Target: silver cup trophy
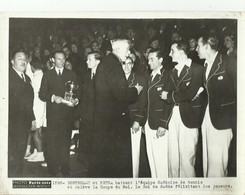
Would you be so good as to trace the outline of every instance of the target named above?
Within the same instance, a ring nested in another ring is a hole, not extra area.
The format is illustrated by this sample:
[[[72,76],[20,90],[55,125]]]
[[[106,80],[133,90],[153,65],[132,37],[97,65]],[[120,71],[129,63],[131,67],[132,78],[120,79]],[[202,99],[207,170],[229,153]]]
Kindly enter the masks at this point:
[[[74,92],[78,89],[79,85],[75,84],[73,81],[69,81],[65,83],[66,89],[66,91],[64,97],[63,103],[70,104],[72,104],[71,100],[75,98],[74,97],[75,93]]]

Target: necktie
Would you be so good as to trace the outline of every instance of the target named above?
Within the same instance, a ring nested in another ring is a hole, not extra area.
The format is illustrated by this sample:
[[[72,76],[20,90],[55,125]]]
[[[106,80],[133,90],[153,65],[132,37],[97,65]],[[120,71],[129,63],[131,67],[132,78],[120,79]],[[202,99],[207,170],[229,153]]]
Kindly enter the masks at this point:
[[[25,83],[25,79],[24,74],[21,74],[22,79]]]
[[[61,72],[60,69],[58,75],[61,76]]]

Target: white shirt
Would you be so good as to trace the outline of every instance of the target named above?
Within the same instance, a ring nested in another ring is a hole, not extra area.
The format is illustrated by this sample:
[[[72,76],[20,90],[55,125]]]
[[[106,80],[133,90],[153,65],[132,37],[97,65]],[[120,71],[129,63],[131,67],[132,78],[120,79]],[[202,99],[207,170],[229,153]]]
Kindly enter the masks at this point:
[[[216,52],[212,60],[210,61],[205,60],[205,63],[203,64],[207,64],[207,67],[205,75],[206,75],[206,79],[207,79],[213,64],[218,53],[219,52]]]
[[[156,69],[152,71],[151,75],[152,77],[152,82],[157,74],[161,75],[161,69],[163,66],[162,65]]]
[[[64,68],[63,66],[63,68],[59,68],[55,67],[55,71],[57,72],[57,75],[59,75],[59,70],[61,74],[62,75]]]
[[[96,73],[97,67],[98,66],[95,66],[95,67],[91,69],[91,80]]]
[[[179,62],[175,67],[176,71],[177,69],[178,76],[179,76],[181,72],[185,65],[189,67],[191,66],[192,60],[188,58],[187,59]]]
[[[24,73],[19,71],[13,67],[13,68],[20,77],[22,79],[23,79],[22,76],[23,75],[25,83],[26,81],[25,74]]]

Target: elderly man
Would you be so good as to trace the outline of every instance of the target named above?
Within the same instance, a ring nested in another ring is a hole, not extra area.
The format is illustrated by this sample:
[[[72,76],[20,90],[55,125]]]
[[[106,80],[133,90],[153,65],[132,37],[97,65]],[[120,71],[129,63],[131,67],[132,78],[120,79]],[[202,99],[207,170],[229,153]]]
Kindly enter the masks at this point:
[[[169,135],[168,153],[169,157],[169,177],[196,177],[194,166],[195,166],[197,142],[199,133],[197,128],[200,128],[202,120],[202,111],[203,97],[201,93],[204,89],[202,86],[202,81],[203,67],[195,63],[189,58],[187,56],[187,44],[183,41],[179,41],[172,44],[170,54],[173,62],[177,62],[176,67],[169,72],[170,79],[166,87],[168,92],[164,91],[162,93],[162,97],[172,108],[168,115],[165,119],[168,123]]]
[[[69,153],[72,127],[73,123],[73,115],[74,105],[78,104],[78,99],[74,98],[69,101],[64,101],[64,97],[66,90],[66,82],[72,82],[77,83],[77,78],[75,72],[64,68],[65,62],[65,54],[61,51],[57,51],[54,55],[54,61],[55,67],[51,70],[46,72],[43,76],[40,89],[39,96],[41,100],[47,102],[47,160],[48,170],[50,175],[54,177],[58,175],[60,170],[63,177],[67,177],[70,175],[69,170]],[[79,94],[79,92],[76,93]]]
[[[236,85],[237,81],[236,76],[236,63],[233,58],[231,58],[218,52],[218,41],[215,36],[209,35],[211,36],[201,36],[198,41],[197,51],[200,58],[205,60],[205,70],[203,82],[207,92],[206,106],[204,107],[205,115],[202,125],[203,145],[203,161],[204,177],[226,177],[227,175],[228,154],[230,145],[233,135],[232,129],[235,129],[236,125]]]
[[[129,54],[129,42],[124,39],[112,40],[112,53],[105,57],[98,67],[96,72],[95,83],[95,99],[94,132],[92,144],[92,157],[89,169],[89,176],[94,177],[132,177],[132,166],[131,155],[130,132],[126,130],[130,128],[128,111],[128,105],[135,102],[139,93],[141,92],[142,87],[138,85],[129,89],[122,67],[122,65]]]
[[[36,124],[33,109],[33,104],[34,94],[30,79],[25,73],[27,62],[26,56],[24,52],[16,52],[12,60],[11,59],[12,66],[9,71],[9,131],[8,164],[8,173],[9,177],[22,177],[23,169],[23,158],[24,158],[27,139],[28,134],[28,130],[35,128]]]

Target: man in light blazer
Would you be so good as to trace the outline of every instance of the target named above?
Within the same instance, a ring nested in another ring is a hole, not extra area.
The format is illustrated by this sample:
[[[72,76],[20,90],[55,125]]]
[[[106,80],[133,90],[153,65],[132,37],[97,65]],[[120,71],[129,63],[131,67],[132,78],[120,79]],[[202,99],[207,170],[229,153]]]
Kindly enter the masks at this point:
[[[197,51],[200,58],[205,60],[205,70],[203,78],[203,82],[207,93],[206,104],[204,108],[205,114],[202,125],[203,145],[203,161],[204,177],[226,177],[228,173],[227,169],[229,148],[233,135],[232,131],[236,126],[236,91],[237,87],[236,68],[236,63],[233,58],[231,58],[218,52],[218,41],[216,37],[212,35],[207,36],[203,36],[199,38],[198,43]]]

